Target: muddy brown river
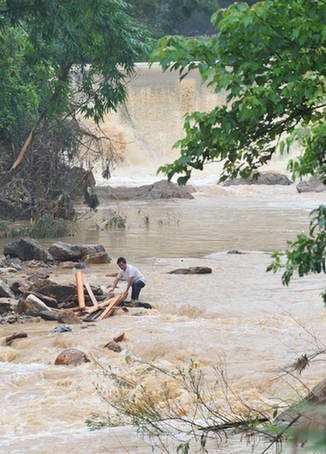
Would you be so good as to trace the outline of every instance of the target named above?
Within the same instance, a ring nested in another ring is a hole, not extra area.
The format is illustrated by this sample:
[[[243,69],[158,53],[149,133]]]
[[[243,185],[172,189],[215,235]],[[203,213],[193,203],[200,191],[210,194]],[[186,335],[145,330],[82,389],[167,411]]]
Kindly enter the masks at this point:
[[[281,274],[266,273],[271,251],[284,248],[288,239],[294,239],[296,234],[306,229],[309,212],[325,199],[323,194],[298,194],[294,187],[223,187],[210,184],[198,186],[195,200],[149,201],[110,203],[100,208],[93,219],[98,223],[107,217],[109,208],[117,210],[127,217],[125,230],[97,230],[94,222],[89,220],[80,221],[74,237],[63,238],[67,242],[102,243],[113,260],[108,266],[98,265],[84,271],[90,283],[105,286],[113,281],[104,274],[117,272],[116,258],[122,254],[145,274],[148,282],[141,295],[143,300],[152,304],[155,310],[133,309],[127,314],[122,312],[90,326],[73,325],[73,333],[51,334],[57,323],[47,322],[0,326],[1,453],[18,453],[23,452],[52,453],[159,452],[158,447],[150,441],[142,441],[130,426],[90,432],[84,423],[93,412],[106,412],[107,406],[95,392],[95,383],[101,383],[110,390],[113,384],[103,378],[101,369],[95,361],[76,367],[54,366],[55,359],[64,348],[73,347],[84,351],[106,368],[110,365],[130,377],[137,375],[137,365],[125,366],[125,356],[169,369],[187,366],[192,359],[202,368],[209,383],[216,381],[215,367],[225,366],[233,391],[232,404],[242,412],[241,400],[265,410],[281,399],[294,398],[297,392],[305,394],[303,384],[292,378],[280,378],[280,369],[302,354],[314,351],[324,340],[326,314],[320,294],[325,280],[319,276],[310,276],[303,279],[295,278],[289,287],[281,286]],[[325,363],[321,361],[306,370],[301,378],[310,388],[325,376]],[[227,446],[211,447],[209,452],[247,453],[252,449],[232,436]],[[190,266],[210,266],[214,272],[208,275],[170,275],[169,271]],[[103,348],[106,342],[122,332],[126,334],[122,353],[116,353]],[[74,271],[54,268],[52,278],[60,282],[75,282]],[[16,340],[11,347],[4,347],[4,338],[18,331],[25,331],[29,338]],[[147,379],[147,387],[160,395],[154,374]],[[254,452],[259,453],[265,445],[262,440]],[[226,254],[231,250],[239,250],[244,254]],[[53,241],[42,241],[43,246],[49,246]],[[185,408],[190,404],[183,395]]]
[[[116,258],[123,255],[145,275],[148,283],[141,293],[141,299],[152,304],[154,310],[132,309],[127,313],[118,310],[111,318],[91,324],[72,325],[73,333],[51,333],[57,322],[26,323],[21,325],[0,325],[0,454],[37,453],[145,454],[162,452],[156,440],[142,439],[130,424],[91,432],[84,422],[94,413],[105,414],[109,406],[96,392],[97,384],[110,394],[116,387],[102,371],[111,367],[128,380],[145,383],[157,405],[164,409],[161,383],[153,371],[142,379],[142,364],[149,363],[169,371],[188,367],[192,360],[203,373],[208,386],[216,384],[217,371],[224,370],[229,388],[227,400],[222,386],[215,386],[213,400],[222,408],[231,407],[235,414],[243,414],[247,408],[256,408],[271,415],[273,405],[301,397],[325,376],[325,363],[323,359],[313,364],[299,377],[284,376],[282,369],[302,355],[325,347],[326,311],[320,295],[325,286],[324,276],[313,275],[303,278],[294,278],[289,287],[282,286],[280,274],[265,273],[273,250],[284,250],[286,242],[307,229],[309,212],[325,201],[325,194],[299,194],[294,186],[242,186],[225,188],[216,184],[220,169],[208,166],[203,174],[195,174],[191,182],[197,190],[193,200],[155,200],[131,202],[104,201],[96,213],[90,214],[80,206],[80,220],[72,229],[73,236],[59,239],[71,243],[101,243],[112,258],[111,264],[93,266],[85,271],[88,281],[105,289],[114,280],[104,275],[117,272]],[[203,89],[196,78],[178,85],[175,77],[162,82],[156,68],[151,77],[142,72],[131,88],[131,97],[124,110],[107,118],[102,131],[115,135],[117,151],[124,155],[126,161],[113,174],[110,185],[136,186],[161,179],[155,174],[157,167],[176,157],[169,149],[182,133],[182,117],[187,109],[208,108],[219,100]],[[218,446],[214,442],[208,446],[209,453],[230,454],[260,454],[267,447],[265,439],[256,440],[254,445],[232,434]],[[93,360],[77,367],[54,366],[55,358],[67,347],[83,350]],[[186,413],[192,414],[191,398],[178,384],[169,382],[170,390]],[[96,228],[111,215],[111,209],[126,217],[126,228],[121,230]],[[191,266],[210,266],[213,273],[205,275],[172,275],[168,271]],[[58,267],[51,269],[53,281],[75,283],[75,271]],[[121,354],[103,348],[108,341],[124,331]],[[27,338],[17,340],[10,346],[5,346],[5,337],[22,330],[28,334]],[[284,171],[286,159],[273,161],[271,169]],[[97,184],[108,184],[95,165]],[[176,445],[167,445],[166,452],[176,453]],[[54,240],[41,240],[43,247],[49,247]],[[243,254],[227,254],[236,249]],[[292,453],[291,448],[284,448],[283,452]],[[126,357],[133,359],[127,365]]]

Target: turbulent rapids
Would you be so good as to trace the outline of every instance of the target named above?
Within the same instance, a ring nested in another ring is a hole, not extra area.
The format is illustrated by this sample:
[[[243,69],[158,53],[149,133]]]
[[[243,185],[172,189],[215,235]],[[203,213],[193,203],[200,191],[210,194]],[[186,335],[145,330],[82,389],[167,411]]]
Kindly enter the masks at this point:
[[[203,372],[208,386],[215,386],[217,371],[224,370],[230,390],[227,401],[235,413],[242,414],[247,406],[269,413],[275,403],[306,394],[304,383],[311,388],[325,376],[325,364],[319,361],[301,375],[301,382],[290,376],[285,381],[281,369],[304,353],[314,350],[325,332],[326,314],[320,294],[325,283],[318,275],[294,280],[288,288],[281,285],[281,275],[266,273],[272,250],[286,248],[286,242],[307,229],[309,212],[324,201],[324,194],[299,194],[294,186],[250,186],[224,187],[217,184],[219,168],[211,166],[204,173],[193,176],[191,183],[197,190],[193,199],[105,201],[95,214],[81,218],[75,236],[60,239],[69,243],[102,244],[113,261],[106,265],[94,265],[85,271],[89,284],[106,288],[114,279],[105,275],[117,273],[116,257],[124,256],[144,274],[147,283],[141,297],[153,306],[153,310],[131,308],[128,313],[120,312],[99,322],[72,326],[72,332],[51,333],[57,322],[44,322],[0,326],[1,453],[17,453],[31,451],[39,453],[86,452],[143,453],[160,452],[154,441],[140,439],[133,428],[120,426],[91,432],[84,423],[94,413],[105,414],[109,406],[95,390],[100,386],[113,393],[116,385],[103,374],[103,369],[120,372],[127,381],[139,386],[144,363],[168,370],[187,367],[194,361]],[[217,101],[216,96],[194,79],[187,79],[179,86],[173,75],[163,76],[155,66],[152,73],[140,65],[138,77],[130,83],[129,102],[116,114],[108,117],[102,129],[115,134],[116,146],[124,159],[107,183],[97,172],[97,185],[134,186],[163,179],[155,175],[157,167],[174,158],[176,151],[171,151],[171,145],[182,135],[182,116],[187,110],[209,108]],[[78,348],[93,360],[75,367],[55,366],[55,359],[65,348]],[[103,230],[96,228],[111,210],[118,211],[126,217],[126,229]],[[232,436],[226,445],[210,447],[209,452],[236,454],[250,452],[251,447]],[[145,384],[157,404],[163,408],[162,388],[154,371],[147,374]],[[185,411],[192,411],[189,395],[175,382],[167,380],[166,385]],[[194,275],[168,274],[175,268],[210,266],[212,274]],[[75,271],[55,267],[51,279],[63,283],[75,283]],[[120,353],[103,347],[122,332],[126,333]],[[223,388],[216,387],[212,398],[223,408],[226,403]],[[5,346],[5,338],[19,331],[27,332],[27,338],[17,339],[9,346]],[[281,159],[273,161],[272,168],[285,171],[285,163]],[[254,452],[258,454],[266,447],[262,439]],[[227,254],[236,249],[243,254]],[[51,243],[41,240],[46,249]]]

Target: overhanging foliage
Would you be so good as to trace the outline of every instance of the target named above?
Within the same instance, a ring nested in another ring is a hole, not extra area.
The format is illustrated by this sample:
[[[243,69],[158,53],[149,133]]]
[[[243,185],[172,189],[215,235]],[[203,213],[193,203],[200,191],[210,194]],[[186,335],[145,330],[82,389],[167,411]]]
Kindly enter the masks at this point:
[[[246,3],[236,3],[222,13],[222,19],[217,26],[217,34],[210,39],[186,39],[181,36],[169,36],[160,40],[158,49],[153,53],[151,61],[159,60],[164,70],[179,70],[181,79],[193,69],[199,70],[203,80],[219,92],[226,90],[227,106],[218,106],[210,112],[192,112],[186,116],[184,125],[185,137],[174,146],[181,148],[181,157],[173,163],[160,168],[171,179],[174,174],[185,174],[178,181],[182,184],[188,180],[193,169],[203,169],[204,164],[211,161],[222,161],[224,165],[221,180],[239,175],[245,177],[271,159],[281,138],[285,133],[288,146],[305,126],[307,134],[319,133],[319,129],[310,127],[324,121],[326,60],[326,4],[325,0],[308,2],[304,0],[293,1],[267,0],[249,7]],[[214,24],[218,18],[218,12],[211,17]]]

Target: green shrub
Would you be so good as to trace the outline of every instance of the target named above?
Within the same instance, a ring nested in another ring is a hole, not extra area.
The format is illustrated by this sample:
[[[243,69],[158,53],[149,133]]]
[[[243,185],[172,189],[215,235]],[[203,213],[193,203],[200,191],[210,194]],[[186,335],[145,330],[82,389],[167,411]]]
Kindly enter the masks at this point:
[[[61,219],[55,219],[51,216],[48,213],[43,216],[35,221],[33,221],[29,227],[25,227],[21,226],[17,228],[6,224],[0,224],[0,236],[3,238],[11,238],[27,236],[33,238],[53,238],[66,236],[69,232],[69,225],[67,220]]]

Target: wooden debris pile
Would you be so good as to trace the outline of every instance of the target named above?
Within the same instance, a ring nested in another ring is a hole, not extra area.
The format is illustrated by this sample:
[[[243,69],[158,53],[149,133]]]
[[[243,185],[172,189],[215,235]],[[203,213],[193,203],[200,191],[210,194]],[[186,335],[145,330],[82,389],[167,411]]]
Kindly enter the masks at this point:
[[[99,321],[104,319],[112,315],[113,311],[123,302],[124,298],[122,294],[116,296],[108,297],[102,302],[97,301],[85,275],[80,271],[76,271],[76,277],[78,300],[78,307],[76,308],[67,309],[77,312],[77,315],[87,315],[82,321],[88,322]],[[86,306],[85,299],[84,286],[87,291],[92,303],[92,306]],[[128,309],[124,308],[124,310],[128,312]]]
[[[122,295],[114,296],[114,293],[104,296],[101,287],[89,284],[85,275],[79,269],[75,274],[76,283],[64,284],[58,283],[49,279],[50,271],[46,270],[37,270],[19,278],[14,277],[8,284],[4,279],[0,279],[0,286],[5,297],[0,298],[0,324],[34,322],[38,322],[42,320],[55,321],[65,324],[73,324],[91,321],[100,321],[110,316],[118,308],[128,313],[127,307],[143,307],[147,309],[153,309],[149,303],[125,299]]]

